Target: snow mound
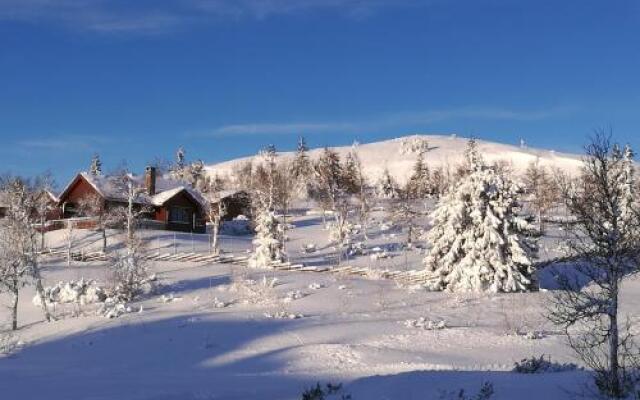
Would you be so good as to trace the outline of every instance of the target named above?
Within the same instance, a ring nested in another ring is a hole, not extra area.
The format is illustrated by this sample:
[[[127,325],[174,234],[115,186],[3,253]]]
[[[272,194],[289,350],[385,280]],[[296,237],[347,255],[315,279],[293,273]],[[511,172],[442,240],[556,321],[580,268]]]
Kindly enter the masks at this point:
[[[85,280],[82,278],[77,281],[72,280],[67,282],[60,282],[53,286],[44,288],[45,301],[48,305],[52,304],[75,303],[83,305],[103,302],[108,298],[103,288],[97,286],[96,282],[91,280]],[[33,304],[38,307],[42,307],[41,297],[37,294],[33,299]]]

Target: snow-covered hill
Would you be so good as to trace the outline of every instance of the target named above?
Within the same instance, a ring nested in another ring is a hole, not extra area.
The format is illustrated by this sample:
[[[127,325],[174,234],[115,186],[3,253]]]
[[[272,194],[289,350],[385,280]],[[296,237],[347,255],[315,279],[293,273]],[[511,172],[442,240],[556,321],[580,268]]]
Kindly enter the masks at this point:
[[[410,174],[418,153],[417,149],[422,141],[427,141],[428,147],[425,158],[430,168],[449,165],[454,167],[463,161],[465,145],[468,139],[458,137],[454,135],[413,135],[372,143],[358,145],[358,152],[364,166],[365,173],[370,180],[374,181],[378,179],[386,166],[394,178],[401,183],[406,181]],[[502,160],[511,164],[516,172],[523,172],[531,162],[538,159],[541,165],[559,169],[569,173],[575,173],[580,165],[580,155],[558,153],[552,150],[533,149],[479,140],[479,148],[488,162]],[[228,175],[240,164],[254,157],[246,157],[206,166],[208,173],[213,174]],[[334,149],[343,157],[351,150],[352,146],[334,147]],[[321,153],[322,149],[314,149],[309,152],[310,158],[315,158]],[[288,152],[279,154],[284,157],[291,157],[294,153]]]

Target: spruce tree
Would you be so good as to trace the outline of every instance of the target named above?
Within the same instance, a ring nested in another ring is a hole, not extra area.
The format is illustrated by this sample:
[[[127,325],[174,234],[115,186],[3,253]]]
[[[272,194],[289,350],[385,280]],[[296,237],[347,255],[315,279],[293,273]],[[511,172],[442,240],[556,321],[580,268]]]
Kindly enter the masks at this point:
[[[474,140],[470,140],[466,153],[469,173],[442,198],[433,214],[434,225],[426,238],[431,247],[425,259],[427,286],[432,290],[508,292],[526,291],[532,288],[534,271],[531,259],[534,249],[527,236],[531,229],[528,223],[522,218],[518,216],[520,188],[507,177],[499,174],[494,169],[484,165]]]
[[[258,215],[256,229],[256,236],[253,242],[255,247],[254,253],[249,260],[249,266],[256,268],[265,268],[270,266],[275,263],[284,261],[285,257],[283,250],[281,237],[281,226],[273,211],[264,208]]]
[[[386,199],[393,199],[398,197],[399,190],[398,185],[395,180],[391,175],[387,167],[385,167],[382,176],[378,182],[376,190],[378,197]]]
[[[94,176],[100,176],[102,173],[102,164],[98,153],[95,153],[92,158],[90,168],[90,174]]]
[[[427,165],[424,161],[424,152],[419,152],[413,168],[413,171],[406,188],[409,196],[416,199],[424,198],[431,194],[430,181],[430,172]]]

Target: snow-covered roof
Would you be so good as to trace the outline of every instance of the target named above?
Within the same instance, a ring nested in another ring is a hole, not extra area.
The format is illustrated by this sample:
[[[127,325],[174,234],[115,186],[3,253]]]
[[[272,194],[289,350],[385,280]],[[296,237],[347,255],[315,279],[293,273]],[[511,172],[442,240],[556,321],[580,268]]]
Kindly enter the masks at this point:
[[[181,192],[186,192],[197,202],[202,206],[206,206],[206,201],[200,193],[183,182],[161,177],[156,177],[156,194],[150,197],[146,191],[140,191],[134,201],[139,204],[160,206]],[[123,181],[121,176],[98,176],[85,172],[80,172],[67,186],[61,193],[60,198],[63,198],[77,180],[81,177],[88,182],[96,191],[100,196],[107,200],[123,202],[127,202],[127,188]],[[128,178],[132,180],[137,188],[145,188],[145,183],[144,176],[128,174]]]

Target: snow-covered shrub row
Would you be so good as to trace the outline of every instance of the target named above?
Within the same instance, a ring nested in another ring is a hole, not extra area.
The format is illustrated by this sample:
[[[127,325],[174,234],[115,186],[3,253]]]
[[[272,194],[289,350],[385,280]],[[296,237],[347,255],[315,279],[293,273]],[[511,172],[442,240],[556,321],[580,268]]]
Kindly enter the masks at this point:
[[[284,311],[277,311],[279,312],[269,313],[270,312],[264,313],[264,317],[271,319],[299,319],[304,317],[304,315],[303,314],[299,314],[291,313]]]
[[[421,317],[417,319],[409,319],[404,321],[404,325],[409,328],[417,328],[427,330],[440,330],[448,328],[445,320],[436,321],[430,320],[424,317]]]
[[[552,362],[549,357],[546,360],[544,354],[539,357],[535,357],[526,358],[514,364],[513,372],[526,374],[562,372],[578,370],[579,368],[575,363],[562,363]]]
[[[134,312],[134,309],[126,304],[125,302],[120,301],[115,298],[107,298],[104,303],[102,303],[96,314],[103,317],[111,319],[116,318],[122,315]],[[141,306],[136,312],[142,312],[143,308]]]
[[[98,286],[95,281],[82,278],[77,281],[60,282],[53,286],[44,288],[45,300],[47,305],[69,303],[75,303],[83,305],[103,302],[107,299],[107,295],[104,289]],[[35,295],[32,301],[35,306],[42,307],[41,299],[39,295]]]

